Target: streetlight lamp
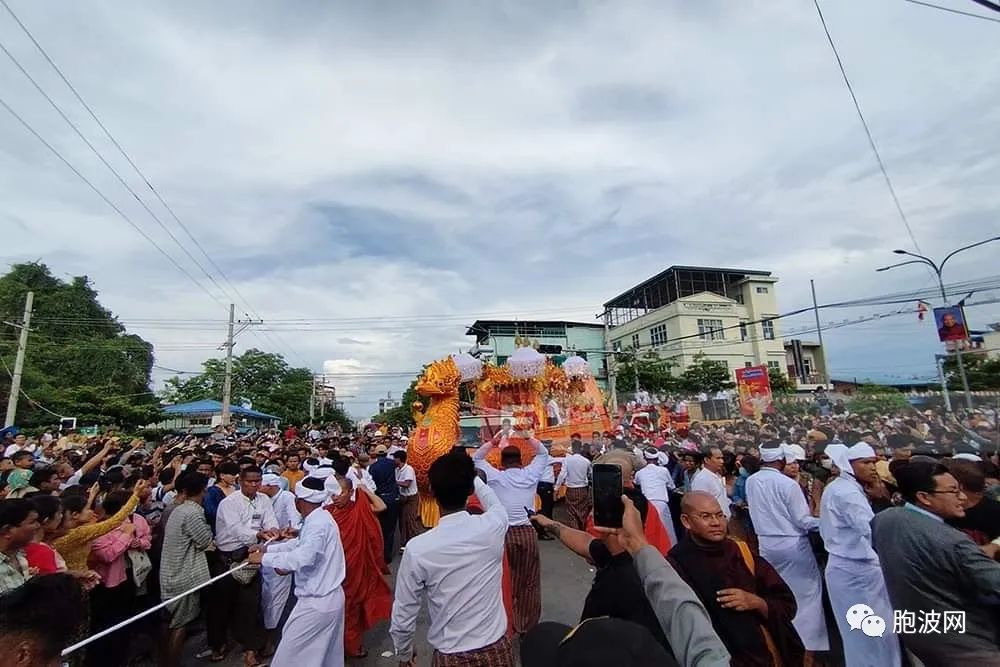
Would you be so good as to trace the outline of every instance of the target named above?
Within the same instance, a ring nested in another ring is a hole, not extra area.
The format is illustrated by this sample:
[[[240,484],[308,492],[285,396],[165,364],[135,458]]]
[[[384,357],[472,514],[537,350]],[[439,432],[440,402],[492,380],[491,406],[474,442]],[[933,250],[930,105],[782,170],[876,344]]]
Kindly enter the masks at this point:
[[[928,266],[933,270],[937,277],[942,300],[945,306],[949,305],[948,299],[942,275],[943,270],[947,262],[956,255],[967,250],[1000,240],[1000,236],[996,236],[957,249],[948,254],[940,263],[936,263],[928,257],[901,249],[892,250],[893,254],[910,256],[914,259],[876,269],[877,272],[882,272],[906,265],[921,264]],[[963,388],[967,408],[971,411],[973,407],[971,395],[966,374],[961,350],[956,347],[956,357]]]

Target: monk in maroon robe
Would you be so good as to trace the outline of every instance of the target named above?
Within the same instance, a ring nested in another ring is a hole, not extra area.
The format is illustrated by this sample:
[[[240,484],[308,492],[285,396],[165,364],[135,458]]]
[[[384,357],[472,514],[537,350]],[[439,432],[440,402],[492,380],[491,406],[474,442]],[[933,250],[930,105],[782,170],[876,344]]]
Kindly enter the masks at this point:
[[[365,657],[369,653],[363,646],[363,634],[379,622],[390,618],[393,599],[391,590],[384,577],[389,571],[384,561],[382,531],[375,514],[386,509],[385,503],[362,483],[354,490],[350,480],[339,476],[341,491],[325,509],[330,512],[338,526],[346,562],[346,576],[343,586],[345,598],[345,651],[349,657]]]

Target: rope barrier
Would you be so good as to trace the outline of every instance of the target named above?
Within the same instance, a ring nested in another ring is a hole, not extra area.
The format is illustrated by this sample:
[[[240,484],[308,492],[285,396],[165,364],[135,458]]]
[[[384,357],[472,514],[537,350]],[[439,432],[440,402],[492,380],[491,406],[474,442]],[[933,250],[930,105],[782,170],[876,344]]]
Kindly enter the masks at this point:
[[[132,623],[156,612],[181,599],[226,577],[250,564],[249,562],[245,562],[192,588],[144,611],[64,649],[61,654],[64,657]],[[269,539],[264,545],[270,544],[274,539]]]

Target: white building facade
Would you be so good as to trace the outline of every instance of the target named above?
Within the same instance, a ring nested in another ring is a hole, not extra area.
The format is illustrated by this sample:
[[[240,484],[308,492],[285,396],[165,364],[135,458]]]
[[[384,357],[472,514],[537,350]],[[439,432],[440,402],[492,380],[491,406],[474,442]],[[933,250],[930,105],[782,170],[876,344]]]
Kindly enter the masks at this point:
[[[725,364],[732,374],[740,367],[765,365],[778,372],[786,373],[786,352],[782,341],[776,291],[777,279],[768,272],[704,267],[673,266],[604,304],[604,316],[612,349],[618,350],[636,350],[640,357],[653,350],[660,358],[673,360],[682,372],[699,354]]]

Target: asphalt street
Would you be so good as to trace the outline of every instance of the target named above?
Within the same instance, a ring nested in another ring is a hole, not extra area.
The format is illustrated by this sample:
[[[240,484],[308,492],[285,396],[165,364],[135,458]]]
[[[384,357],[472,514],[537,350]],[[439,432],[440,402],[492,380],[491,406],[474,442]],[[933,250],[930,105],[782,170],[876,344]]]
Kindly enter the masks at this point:
[[[542,620],[556,621],[572,625],[578,621],[586,594],[590,587],[593,571],[589,564],[570,552],[557,541],[541,541],[540,546],[542,574]],[[386,667],[397,664],[392,652],[392,644],[388,634],[388,623],[384,622],[366,634],[365,645],[369,652],[368,658],[347,661],[348,667]],[[188,640],[185,652],[184,667],[215,664],[225,667],[238,667],[242,665],[242,653],[233,650],[222,663],[210,663],[193,657],[204,647],[204,633]],[[417,664],[422,667],[431,665],[431,650],[426,641],[428,619],[425,607],[418,618],[417,639]],[[561,504],[556,507],[556,519],[566,521]],[[392,568],[394,574],[398,558]],[[299,667],[312,667],[307,664]]]

